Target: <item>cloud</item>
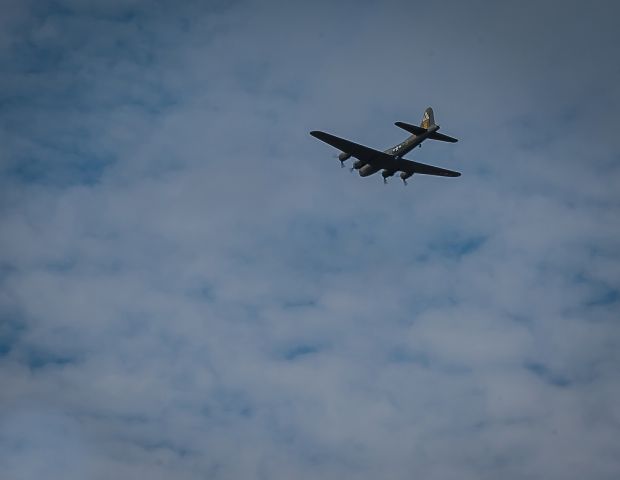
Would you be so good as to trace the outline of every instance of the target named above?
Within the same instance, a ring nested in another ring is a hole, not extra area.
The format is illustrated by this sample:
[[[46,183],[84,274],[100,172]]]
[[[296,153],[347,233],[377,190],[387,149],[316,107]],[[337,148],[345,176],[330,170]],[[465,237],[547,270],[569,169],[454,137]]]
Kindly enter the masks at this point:
[[[612,130],[618,109],[618,70],[610,59],[617,39],[611,2],[586,9],[570,1],[559,12],[553,2],[529,5],[411,5],[405,2],[296,5],[284,2],[184,3],[174,8],[161,2],[64,2],[6,4],[0,61],[8,67],[1,80],[0,315],[0,468],[14,478],[110,478],[411,478],[615,478],[618,473],[618,294],[618,142]],[[392,121],[417,121],[426,105],[433,105],[442,130],[461,139],[457,145],[426,144],[411,157],[464,172],[458,180],[416,176],[408,187],[347,174],[331,156],[334,152],[307,135],[317,127],[378,148],[403,138]]]

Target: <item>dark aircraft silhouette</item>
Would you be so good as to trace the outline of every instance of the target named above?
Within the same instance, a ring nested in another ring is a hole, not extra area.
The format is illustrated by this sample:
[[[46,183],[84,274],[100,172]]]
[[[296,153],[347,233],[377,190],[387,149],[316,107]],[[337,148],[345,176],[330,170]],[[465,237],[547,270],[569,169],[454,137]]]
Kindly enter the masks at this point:
[[[450,177],[457,177],[462,175],[458,172],[449,170],[401,158],[425,140],[430,139],[453,143],[458,140],[438,132],[439,126],[434,123],[433,109],[429,107],[425,110],[421,124],[418,126],[398,121],[394,124],[412,134],[409,137],[397,145],[382,152],[332,135],[321,131],[310,131],[311,135],[343,152],[337,155],[343,167],[346,160],[352,157],[356,158],[351,171],[356,169],[361,177],[369,176],[381,170],[384,182],[387,183],[387,178],[392,176],[397,172],[401,172],[400,176],[406,186],[407,179],[416,173],[420,174]]]

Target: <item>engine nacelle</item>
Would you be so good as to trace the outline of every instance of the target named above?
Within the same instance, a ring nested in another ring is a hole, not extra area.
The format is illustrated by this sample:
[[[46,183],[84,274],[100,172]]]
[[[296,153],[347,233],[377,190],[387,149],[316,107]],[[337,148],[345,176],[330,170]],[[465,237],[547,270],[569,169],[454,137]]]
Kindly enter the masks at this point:
[[[348,160],[351,156],[351,154],[343,152],[338,155],[338,159],[342,162]]]
[[[394,170],[383,169],[385,170],[382,170],[382,174],[383,178],[387,178],[392,176],[396,173],[395,172]]]
[[[358,170],[362,168],[362,167],[367,163],[361,160],[357,160],[353,165],[353,168]]]
[[[411,173],[406,172],[402,172],[400,175],[400,178],[403,180],[405,180],[411,177],[414,173],[415,172],[409,172]]]

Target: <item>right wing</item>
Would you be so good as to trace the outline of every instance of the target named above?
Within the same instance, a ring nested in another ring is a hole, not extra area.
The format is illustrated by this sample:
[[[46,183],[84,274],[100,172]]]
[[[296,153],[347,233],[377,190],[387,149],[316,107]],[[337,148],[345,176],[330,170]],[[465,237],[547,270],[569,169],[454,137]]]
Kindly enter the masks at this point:
[[[450,170],[413,161],[405,159],[397,159],[396,161],[399,171],[401,171],[412,174],[420,174],[449,177],[457,177],[462,176],[460,172]]]
[[[388,154],[341,138],[321,131],[311,131],[310,134],[316,138],[344,152],[352,155],[352,156],[377,168],[394,168],[394,157]]]

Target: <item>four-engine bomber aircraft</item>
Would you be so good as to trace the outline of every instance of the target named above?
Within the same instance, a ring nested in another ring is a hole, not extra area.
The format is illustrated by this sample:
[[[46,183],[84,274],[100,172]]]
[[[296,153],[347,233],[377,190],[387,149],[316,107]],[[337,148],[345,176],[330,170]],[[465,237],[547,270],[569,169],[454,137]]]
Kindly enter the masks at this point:
[[[321,131],[311,131],[311,135],[342,151],[338,156],[342,166],[347,159],[354,156],[357,160],[350,171],[356,169],[361,177],[365,177],[382,170],[383,181],[387,184],[387,178],[392,176],[397,172],[401,172],[400,176],[406,186],[407,181],[414,173],[449,177],[457,177],[462,175],[458,172],[449,170],[401,158],[425,140],[430,139],[453,143],[458,140],[438,132],[440,126],[434,123],[433,109],[429,107],[425,110],[420,127],[402,122],[396,122],[395,125],[409,132],[411,136],[397,145],[382,152],[332,135]]]

